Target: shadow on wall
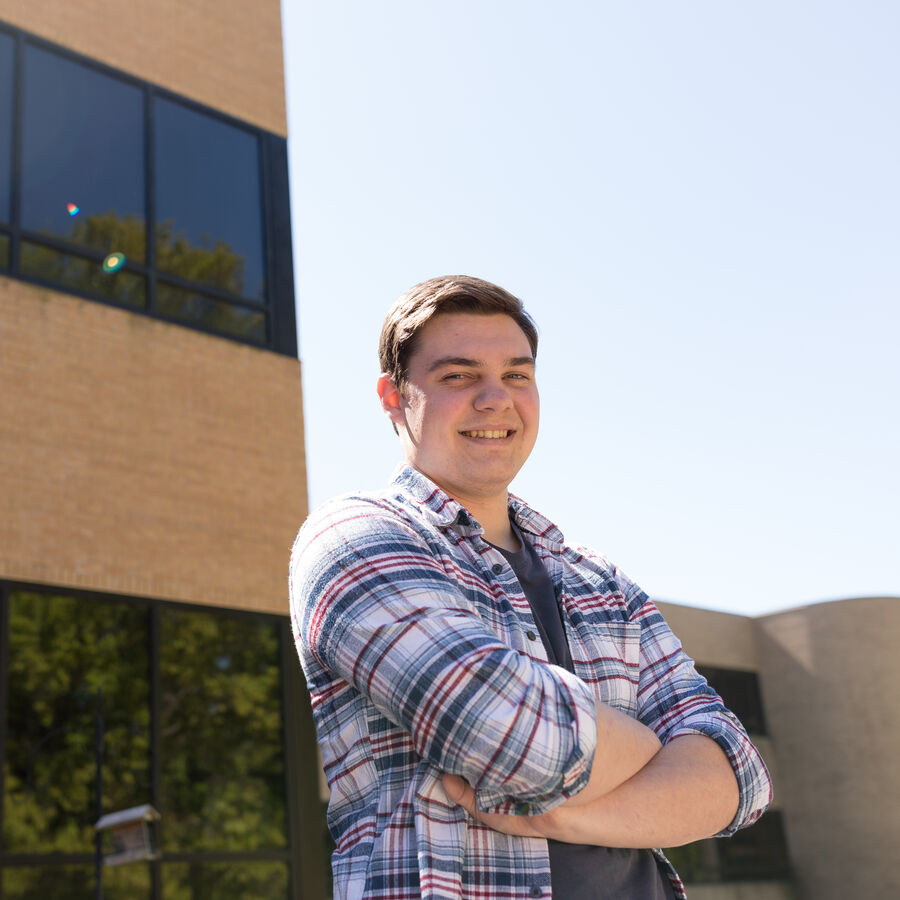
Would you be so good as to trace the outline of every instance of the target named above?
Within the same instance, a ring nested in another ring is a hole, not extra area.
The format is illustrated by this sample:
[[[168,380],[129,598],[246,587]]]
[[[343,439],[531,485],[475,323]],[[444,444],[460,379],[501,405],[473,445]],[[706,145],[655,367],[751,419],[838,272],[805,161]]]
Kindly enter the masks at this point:
[[[784,813],[788,843],[801,897],[819,900],[900,896],[900,873],[892,859],[900,837],[900,769],[894,759],[900,740],[900,702],[895,691],[900,679],[900,598],[861,598],[808,606],[758,619],[760,670],[767,715],[778,762],[780,803]]]

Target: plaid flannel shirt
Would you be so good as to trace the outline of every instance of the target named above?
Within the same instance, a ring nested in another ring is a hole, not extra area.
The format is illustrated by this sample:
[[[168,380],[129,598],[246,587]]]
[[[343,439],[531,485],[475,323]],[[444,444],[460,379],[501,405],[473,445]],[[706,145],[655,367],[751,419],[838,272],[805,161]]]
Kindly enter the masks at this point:
[[[664,743],[689,732],[708,735],[726,751],[740,786],[739,810],[723,836],[756,820],[771,800],[771,784],[764,763],[738,721],[698,673],[653,603],[641,590],[601,556],[569,545],[554,525],[511,494],[509,506],[517,525],[534,545],[557,588],[576,674],[549,664],[527,600],[505,558],[484,540],[482,529],[461,506],[414,469],[406,467],[385,492],[344,496],[324,505],[307,520],[296,539],[291,561],[291,607],[296,646],[307,682],[331,795],[327,822],[337,844],[332,860],[336,900],[431,898],[550,898],[550,872],[546,840],[503,835],[476,823],[444,794],[439,776],[445,771],[463,776],[474,786],[479,809],[531,815],[549,810],[584,787],[589,778],[596,738],[595,702],[608,703],[650,726]],[[660,852],[656,851],[678,897],[685,897],[681,881]]]

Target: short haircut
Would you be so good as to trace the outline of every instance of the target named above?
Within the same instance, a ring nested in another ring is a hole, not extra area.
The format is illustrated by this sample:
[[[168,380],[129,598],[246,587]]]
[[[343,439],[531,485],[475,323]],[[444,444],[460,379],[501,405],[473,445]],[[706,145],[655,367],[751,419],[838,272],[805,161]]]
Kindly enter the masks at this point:
[[[399,388],[407,381],[409,359],[415,347],[416,337],[425,324],[437,315],[449,313],[502,314],[510,316],[520,327],[528,340],[533,357],[537,355],[538,335],[536,326],[519,299],[499,286],[475,277],[459,275],[433,278],[413,286],[396,301],[385,319],[379,342],[379,359],[382,373],[388,374]]]

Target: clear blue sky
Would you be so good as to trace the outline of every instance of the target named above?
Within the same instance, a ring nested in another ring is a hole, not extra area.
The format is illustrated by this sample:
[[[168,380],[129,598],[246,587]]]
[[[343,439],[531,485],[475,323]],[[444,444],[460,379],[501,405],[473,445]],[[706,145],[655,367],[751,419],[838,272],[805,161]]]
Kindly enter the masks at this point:
[[[336,492],[385,484],[400,458],[399,443],[376,403],[377,338],[386,309],[411,284],[438,274],[468,273],[494,280],[520,296],[540,326],[541,437],[513,489],[556,521],[569,539],[599,548],[656,598],[754,615],[815,601],[874,594],[900,596],[900,353],[900,6],[893,2],[608,2],[283,0],[294,248],[311,503],[317,505]]]

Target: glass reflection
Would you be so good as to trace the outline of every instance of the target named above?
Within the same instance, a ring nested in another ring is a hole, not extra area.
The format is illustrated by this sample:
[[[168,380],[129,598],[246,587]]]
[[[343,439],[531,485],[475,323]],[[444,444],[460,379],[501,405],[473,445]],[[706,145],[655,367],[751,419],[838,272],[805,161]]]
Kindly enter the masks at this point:
[[[265,292],[263,254],[262,202],[259,175],[259,144],[256,136],[173,101],[157,98],[154,105],[156,178],[156,242],[157,264],[160,270],[242,296],[262,300]]]
[[[42,866],[25,868],[3,868],[3,897],[7,900],[96,900],[95,876],[93,866]],[[129,865],[113,868],[105,868],[103,872],[103,900],[149,900],[151,893],[151,882],[149,868],[145,865]]]
[[[149,701],[146,609],[135,605],[21,591],[12,593],[9,602],[9,686],[3,830],[3,849],[7,852],[92,852],[94,845],[96,755],[94,741],[98,691],[102,691],[104,729],[103,808],[107,811],[132,807],[149,800]],[[8,873],[4,872],[4,893],[8,888]],[[23,885],[31,877],[22,869]]]
[[[163,894],[166,900],[245,900],[249,898],[265,898],[269,900],[287,898],[289,881],[287,865],[282,863],[244,863],[234,864],[172,863],[163,866]]]
[[[769,810],[756,823],[725,840],[708,839],[665,850],[666,854],[686,883],[706,883],[786,879],[790,877],[790,867],[780,810]]]
[[[145,278],[123,269],[113,272],[104,271],[102,262],[91,260],[72,254],[63,253],[49,247],[24,241],[20,245],[19,273],[57,284],[63,288],[80,291],[104,298],[134,308],[146,308],[146,293]]]
[[[199,324],[208,328],[228,335],[241,337],[262,344],[266,341],[266,326],[265,315],[261,312],[245,308],[157,281],[157,292],[156,307],[158,313],[187,322]]]
[[[162,742],[161,829],[164,850],[248,850],[286,846],[278,623],[204,612],[166,609],[161,614],[160,669],[160,733]],[[251,892],[242,896],[270,896]]]
[[[25,57],[22,186],[22,227],[106,252],[121,250],[136,262],[145,260],[146,242],[144,190],[144,98],[140,88],[33,45],[26,47]],[[80,212],[72,217],[68,204],[79,206]],[[128,237],[128,248],[122,247],[123,231]]]
[[[9,222],[11,215],[12,144],[12,135],[14,50],[14,41],[10,35],[0,32],[0,222]]]

